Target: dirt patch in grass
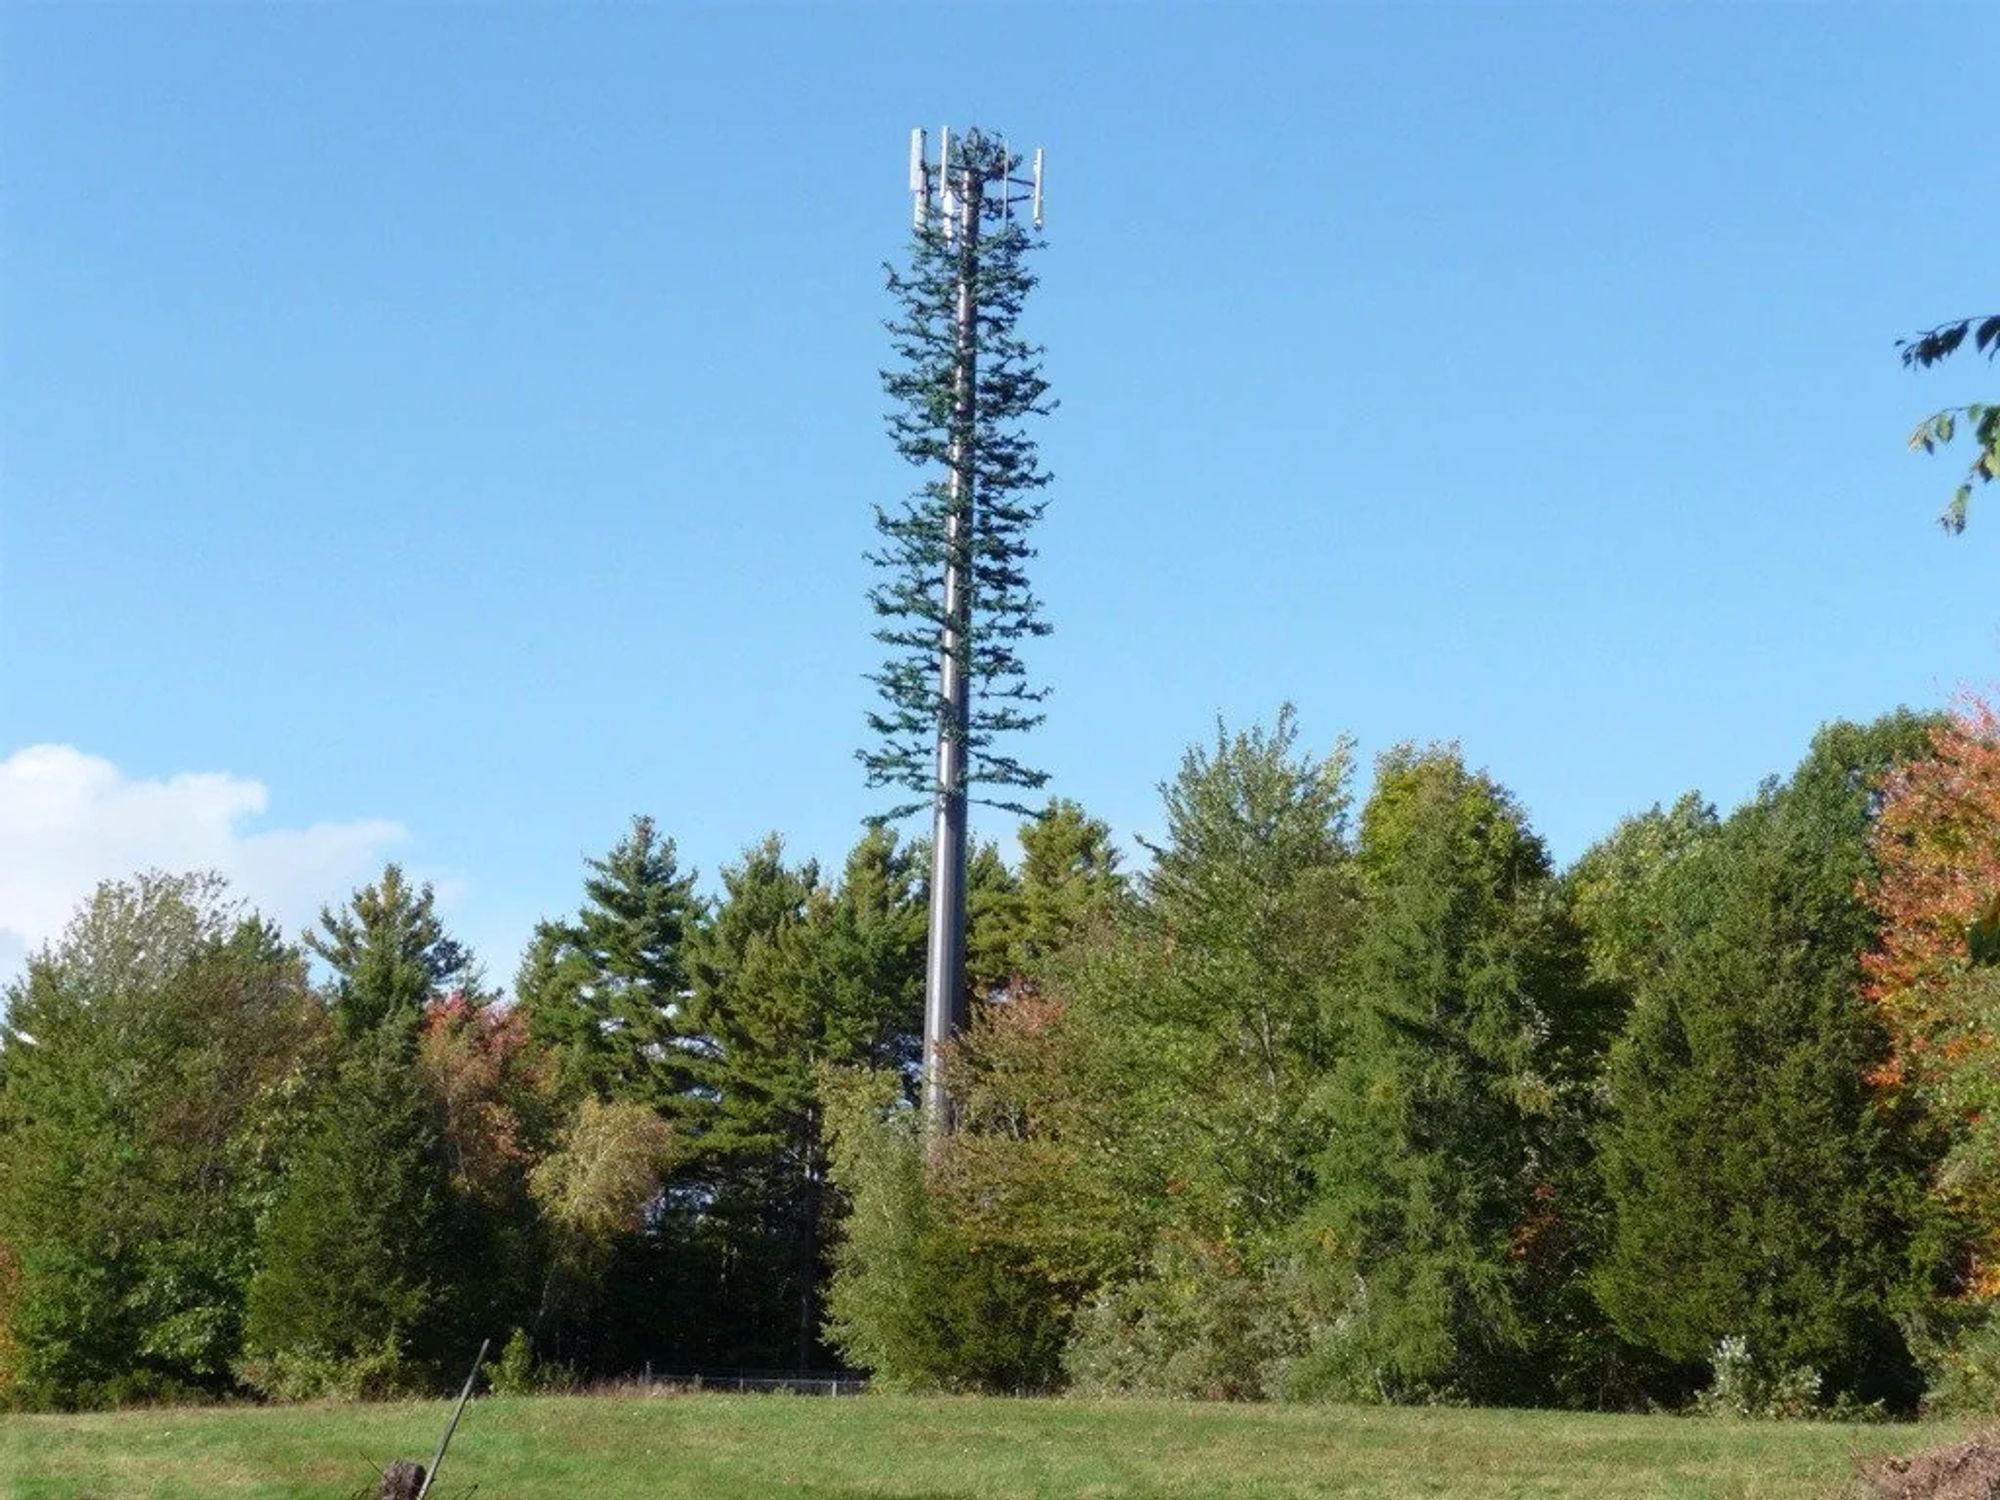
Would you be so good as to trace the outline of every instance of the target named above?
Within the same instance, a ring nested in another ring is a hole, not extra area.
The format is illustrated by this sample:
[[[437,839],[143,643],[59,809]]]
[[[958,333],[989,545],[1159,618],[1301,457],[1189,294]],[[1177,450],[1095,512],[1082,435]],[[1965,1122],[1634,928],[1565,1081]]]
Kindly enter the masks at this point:
[[[1957,1442],[1905,1456],[1890,1456],[1861,1460],[1859,1466],[1869,1500],[2000,1500],[2000,1430],[1984,1432]]]

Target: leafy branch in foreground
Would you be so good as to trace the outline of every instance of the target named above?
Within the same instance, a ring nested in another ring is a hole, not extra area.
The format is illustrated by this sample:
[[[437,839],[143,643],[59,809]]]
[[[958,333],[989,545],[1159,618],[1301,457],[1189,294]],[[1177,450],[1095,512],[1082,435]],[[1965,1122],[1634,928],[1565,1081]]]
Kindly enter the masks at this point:
[[[2000,403],[1973,403],[1932,412],[1910,434],[1909,447],[1929,454],[1954,440],[1961,420],[1972,430],[1975,452],[1964,479],[1955,491],[1939,522],[1954,535],[1964,531],[1973,487],[2000,477]],[[1975,350],[1991,360],[2000,352],[2000,315],[1964,318],[1944,323],[1897,343],[1905,368],[1929,368],[1954,354],[1970,336]]]

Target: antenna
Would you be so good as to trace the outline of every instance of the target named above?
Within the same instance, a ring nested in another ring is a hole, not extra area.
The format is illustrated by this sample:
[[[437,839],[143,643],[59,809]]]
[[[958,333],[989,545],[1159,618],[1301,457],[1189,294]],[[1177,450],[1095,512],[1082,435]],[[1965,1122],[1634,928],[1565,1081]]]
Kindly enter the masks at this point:
[[[950,164],[951,136],[948,125],[940,128],[940,143],[938,165],[940,177],[940,205],[944,221],[944,232],[947,239],[952,238],[956,211],[956,199],[952,187]]]
[[[924,159],[925,145],[925,132],[921,127],[911,131],[909,170],[909,190],[913,196],[913,227],[921,232],[927,225],[930,193],[928,168]]]
[[[1036,231],[1042,231],[1044,218],[1043,209],[1044,150],[1038,147],[1034,153],[1032,179],[1032,223]]]

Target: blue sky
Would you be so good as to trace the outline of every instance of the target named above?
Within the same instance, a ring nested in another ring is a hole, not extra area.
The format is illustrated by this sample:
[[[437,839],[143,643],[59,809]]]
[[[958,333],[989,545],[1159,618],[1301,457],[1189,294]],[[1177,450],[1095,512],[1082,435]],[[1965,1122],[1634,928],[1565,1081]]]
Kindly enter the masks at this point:
[[[1050,230],[1030,319],[1063,407],[1042,434],[1056,477],[1038,577],[1059,631],[1037,654],[1055,694],[1034,754],[1125,838],[1155,826],[1158,784],[1189,740],[1295,700],[1311,741],[1450,737],[1515,789],[1563,859],[1631,811],[1695,785],[1727,804],[1796,760],[1814,726],[2000,678],[2000,501],[1953,542],[1932,524],[1964,458],[1910,458],[1902,438],[1927,408],[1995,393],[1992,365],[1903,373],[1894,337],[1941,318],[2000,309],[1979,10],[1939,8],[720,6],[0,7],[0,762],[0,963],[90,880],[140,858],[216,862],[293,924],[390,855],[440,882],[458,927],[505,979],[534,919],[575,905],[582,860],[650,810],[706,875],[767,829],[836,860],[873,804],[854,763],[873,652],[863,594],[871,505],[909,482],[881,431],[882,261],[901,247],[908,128],[981,122],[1050,153]]]

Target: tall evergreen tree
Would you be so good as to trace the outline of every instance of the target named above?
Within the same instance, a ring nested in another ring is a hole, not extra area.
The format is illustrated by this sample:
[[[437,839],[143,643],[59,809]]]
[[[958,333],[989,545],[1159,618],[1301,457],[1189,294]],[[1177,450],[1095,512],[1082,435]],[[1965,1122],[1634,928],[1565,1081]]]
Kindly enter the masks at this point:
[[[830,1020],[827,1058],[911,1074],[917,1066],[921,1040],[924,918],[922,847],[902,844],[888,830],[871,830],[849,853],[831,900],[820,909],[816,945]]]
[[[434,1378],[441,1363],[456,1357],[465,1332],[449,1326],[463,1288],[491,1269],[457,1253],[447,1259],[450,1167],[433,1101],[424,1088],[419,1049],[426,1009],[445,985],[471,985],[477,972],[469,953],[444,930],[430,886],[412,887],[393,863],[378,882],[360,888],[340,911],[325,910],[309,945],[333,970],[328,993],[341,1044],[334,1069],[314,1102],[314,1124],[289,1162],[281,1192],[259,1229],[260,1269],[250,1288],[245,1333],[248,1367],[266,1390],[294,1395],[346,1389],[398,1389]]]
[[[604,858],[588,860],[584,904],[574,920],[540,922],[516,978],[516,997],[536,1041],[554,1051],[571,1093],[646,1102],[670,1116],[684,1111],[691,1085],[686,1041],[689,976],[686,949],[703,913],[692,874],[679,871],[674,840],[661,835],[651,817],[638,816],[628,834]]]
[[[1004,992],[1015,976],[1015,949],[1022,929],[1023,909],[1021,881],[993,841],[980,841],[969,853],[966,876],[967,931],[966,958],[968,1001],[982,1001]],[[968,1004],[968,1016],[974,1007]]]
[[[342,1039],[352,1041],[388,1025],[414,1036],[424,1006],[439,992],[473,984],[477,978],[470,954],[444,931],[431,885],[412,887],[398,864],[387,865],[379,882],[358,889],[343,909],[322,908],[318,929],[307,933],[304,945],[333,971],[332,1011]]]
[[[767,1070],[783,1066],[786,1049],[799,1043],[808,1024],[808,947],[802,933],[822,892],[818,863],[787,864],[781,839],[775,833],[745,851],[740,863],[722,869],[723,894],[695,940],[690,954],[693,994],[691,1015],[705,1051],[695,1148],[721,1161],[742,1152],[761,1153],[774,1144],[778,1111],[772,1107],[783,1086]]]
[[[726,1251],[719,1267],[745,1325],[739,1335],[744,1359],[807,1364],[820,1357],[820,1299],[835,1202],[827,1187],[827,1151],[818,1076],[825,1065],[907,1067],[914,1061],[920,1006],[923,919],[911,856],[884,830],[866,836],[849,857],[838,888],[826,889],[814,864],[788,867],[775,837],[748,851],[741,864],[724,871],[725,894],[693,950],[694,1017],[704,1042],[705,1107],[692,1145],[691,1169],[710,1185],[702,1211]]]
[[[315,1127],[286,1167],[284,1186],[259,1236],[260,1271],[250,1285],[245,1330],[246,1372],[265,1393],[291,1399],[326,1395],[379,1396],[426,1389],[439,1378],[442,1359],[454,1353],[446,1311],[452,1277],[477,1276],[483,1267],[463,1264],[447,1237],[450,1211],[442,1146],[429,1101],[417,1085],[410,1046],[393,1028],[383,1027],[346,1042],[331,1081],[320,1091]]]
[[[1602,1302],[1624,1333],[1676,1363],[1691,1386],[1721,1339],[1739,1335],[1769,1374],[1804,1365],[1821,1372],[1832,1392],[1910,1401],[1915,1372],[1896,1323],[1928,1290],[1921,1144],[1884,1111],[1866,1078],[1888,1055],[1879,1020],[1862,994],[1861,958],[1875,940],[1874,919],[1863,899],[1876,780],[1890,765],[1925,751],[1925,725],[1900,713],[1866,726],[1835,724],[1823,730],[1789,783],[1767,785],[1663,880],[1668,952],[1656,972],[1642,977],[1608,1075],[1612,1117],[1602,1139],[1602,1166],[1615,1213],[1615,1235],[1597,1279]]]
[[[1056,797],[1034,819],[1024,822],[1018,835],[1021,845],[1022,927],[1015,949],[1017,968],[1031,979],[1093,924],[1116,916],[1129,892],[1108,824],[1088,815],[1077,802]]]

